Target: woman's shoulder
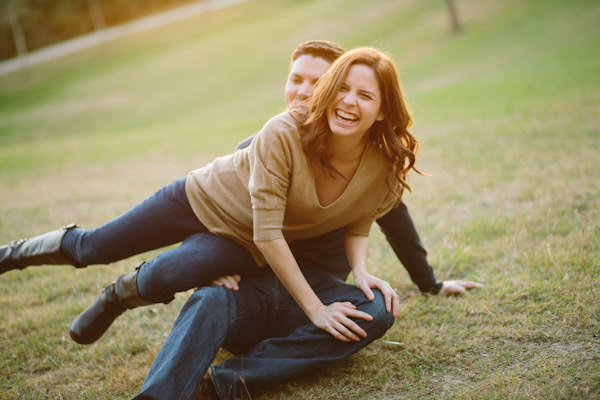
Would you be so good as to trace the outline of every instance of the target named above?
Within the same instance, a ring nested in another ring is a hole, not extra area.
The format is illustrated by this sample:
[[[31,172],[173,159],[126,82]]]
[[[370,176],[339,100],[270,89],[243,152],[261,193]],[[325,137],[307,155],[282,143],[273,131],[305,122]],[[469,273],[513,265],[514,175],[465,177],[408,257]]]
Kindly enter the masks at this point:
[[[299,122],[288,112],[282,112],[267,121],[257,136],[264,142],[278,141],[282,141],[298,140],[299,136]]]
[[[286,111],[276,115],[267,121],[263,128],[263,129],[267,128],[276,129],[291,129],[298,130],[298,122],[290,112]]]

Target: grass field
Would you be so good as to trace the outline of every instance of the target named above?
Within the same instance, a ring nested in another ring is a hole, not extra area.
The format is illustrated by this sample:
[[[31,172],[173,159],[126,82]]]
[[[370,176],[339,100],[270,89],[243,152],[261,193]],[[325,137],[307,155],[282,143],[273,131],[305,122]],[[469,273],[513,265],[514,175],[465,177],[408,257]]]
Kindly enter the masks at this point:
[[[336,40],[347,48],[372,44],[389,51],[397,62],[415,121],[413,133],[423,142],[417,165],[432,177],[413,176],[406,200],[440,279],[469,279],[485,283],[485,287],[462,298],[421,297],[375,227],[372,234],[371,269],[397,286],[402,299],[401,315],[385,337],[347,360],[254,397],[264,399],[600,399],[600,5],[596,0],[455,0],[464,30],[452,34],[444,0],[374,0],[281,1],[252,0],[235,6],[73,56],[0,79],[0,243],[55,228],[72,221],[89,228],[121,213],[161,186],[227,152],[283,107],[283,87],[291,50],[301,41],[317,38]],[[122,317],[98,343],[84,348],[70,341],[66,326],[112,280],[155,252],[117,263],[78,270],[63,266],[32,268],[0,275],[0,399],[126,399],[135,394],[188,294],[180,294],[170,305],[136,309]]]

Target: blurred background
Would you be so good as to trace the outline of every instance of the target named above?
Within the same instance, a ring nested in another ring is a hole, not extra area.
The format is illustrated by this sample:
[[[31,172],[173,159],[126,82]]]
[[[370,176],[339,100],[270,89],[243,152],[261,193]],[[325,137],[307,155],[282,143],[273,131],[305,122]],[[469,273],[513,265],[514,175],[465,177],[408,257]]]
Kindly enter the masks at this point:
[[[486,283],[486,288],[456,299],[417,295],[416,289],[376,228],[371,231],[370,269],[396,286],[402,298],[402,313],[384,338],[346,361],[316,375],[280,386],[256,399],[402,399],[476,398],[591,399],[600,397],[600,173],[600,1],[588,0],[262,0],[194,2],[179,0],[0,0],[0,88],[0,243],[53,229],[73,221],[85,227],[94,227],[130,208],[162,186],[226,153],[284,108],[283,90],[292,50],[303,41],[317,38],[336,41],[346,48],[371,44],[388,52],[396,61],[415,123],[411,131],[422,143],[416,165],[431,176],[409,176],[413,192],[404,196],[439,279],[467,279]],[[136,309],[121,318],[97,344],[87,347],[77,346],[68,338],[67,325],[116,277],[152,254],[114,264],[78,270],[56,265],[0,275],[0,394],[6,399],[128,398],[136,392],[187,296],[182,293],[170,305]],[[78,51],[60,50],[65,42]]]

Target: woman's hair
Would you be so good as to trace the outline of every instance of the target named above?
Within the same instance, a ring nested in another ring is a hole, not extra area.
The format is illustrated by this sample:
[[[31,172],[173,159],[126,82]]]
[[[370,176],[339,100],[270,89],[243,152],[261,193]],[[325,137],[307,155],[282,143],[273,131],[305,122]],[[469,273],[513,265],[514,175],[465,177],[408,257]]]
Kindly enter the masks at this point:
[[[318,81],[312,96],[308,115],[302,115],[304,110],[296,109],[293,113],[299,121],[305,121],[301,128],[303,149],[307,157],[315,167],[331,174],[339,174],[330,161],[326,153],[329,137],[331,133],[327,118],[327,109],[335,100],[352,66],[357,64],[368,66],[374,71],[382,98],[381,109],[384,115],[383,120],[375,122],[365,135],[366,139],[378,148],[390,163],[390,173],[388,177],[388,187],[400,197],[404,188],[411,190],[406,181],[406,175],[411,168],[419,172],[414,166],[418,142],[408,129],[413,122],[402,94],[400,82],[395,64],[388,55],[372,47],[361,47],[349,51],[338,58],[327,72]],[[397,189],[397,182],[401,184],[401,189]]]
[[[304,55],[309,55],[315,57],[321,58],[330,63],[332,63],[346,51],[338,44],[332,41],[320,40],[309,40],[298,45],[292,54],[290,66],[300,57]]]

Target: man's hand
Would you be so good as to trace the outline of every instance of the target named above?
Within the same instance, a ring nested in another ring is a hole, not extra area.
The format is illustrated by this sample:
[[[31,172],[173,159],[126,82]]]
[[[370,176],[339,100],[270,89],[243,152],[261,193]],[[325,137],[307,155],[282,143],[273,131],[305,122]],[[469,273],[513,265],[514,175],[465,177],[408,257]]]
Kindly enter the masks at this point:
[[[241,276],[237,274],[233,274],[235,275],[229,275],[221,277],[217,279],[212,282],[213,285],[224,286],[234,291],[238,291],[239,289],[238,283],[241,281]]]
[[[441,289],[438,294],[443,295],[449,296],[456,295],[462,295],[466,294],[467,290],[484,287],[479,283],[469,281],[457,280],[451,280],[449,281],[444,281]]]

